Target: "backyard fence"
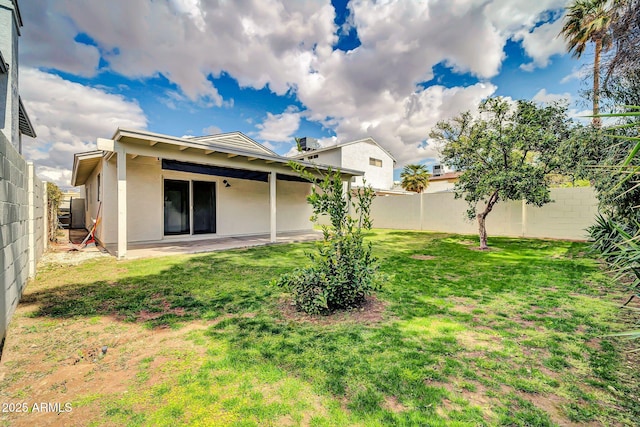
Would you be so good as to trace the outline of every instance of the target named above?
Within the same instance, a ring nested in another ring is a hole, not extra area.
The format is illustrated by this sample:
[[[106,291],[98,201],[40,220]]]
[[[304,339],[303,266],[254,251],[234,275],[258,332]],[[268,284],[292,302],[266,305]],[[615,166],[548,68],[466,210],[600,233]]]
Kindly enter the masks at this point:
[[[586,240],[587,236],[586,229],[594,223],[598,202],[593,189],[588,187],[551,189],[552,203],[539,207],[528,205],[522,201],[502,201],[497,204],[487,218],[486,228],[489,236],[502,236],[580,240]],[[371,214],[374,228],[419,230],[468,234],[476,234],[478,230],[477,220],[468,220],[466,215],[467,203],[462,199],[455,199],[452,192],[377,197],[373,201]]]
[[[0,133],[0,301],[0,345],[5,335],[9,321],[22,294],[28,278],[35,276],[36,265],[47,246],[46,219],[46,185],[36,177],[32,162],[26,162],[1,131]]]

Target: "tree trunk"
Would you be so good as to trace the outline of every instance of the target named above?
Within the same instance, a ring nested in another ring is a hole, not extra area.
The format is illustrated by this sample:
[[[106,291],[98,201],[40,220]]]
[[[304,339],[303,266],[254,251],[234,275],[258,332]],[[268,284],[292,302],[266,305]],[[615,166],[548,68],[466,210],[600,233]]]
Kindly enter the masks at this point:
[[[496,190],[491,196],[488,201],[485,210],[477,215],[479,230],[480,250],[488,250],[487,240],[486,223],[486,218],[491,211],[493,207],[498,200],[498,191]]]
[[[479,249],[482,250],[486,250],[488,249],[487,242],[487,235],[485,221],[486,223],[486,215],[483,213],[477,215],[478,222],[479,226],[479,235],[480,245]]]
[[[595,42],[594,69],[593,96],[593,114],[594,116],[592,122],[594,127],[599,128],[601,127],[601,117],[596,117],[599,113],[599,103],[600,93],[599,95],[600,87],[600,59],[602,48],[602,39],[598,38]]]

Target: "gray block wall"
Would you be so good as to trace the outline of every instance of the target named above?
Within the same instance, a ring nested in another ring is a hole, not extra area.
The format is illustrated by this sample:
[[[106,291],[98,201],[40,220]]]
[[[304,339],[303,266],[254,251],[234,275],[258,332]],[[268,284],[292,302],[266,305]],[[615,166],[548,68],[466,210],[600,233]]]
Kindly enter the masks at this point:
[[[35,276],[35,267],[46,246],[45,219],[46,185],[36,177],[33,164],[26,162],[4,135],[0,132],[0,341],[4,339],[10,319],[13,314],[29,278]]]

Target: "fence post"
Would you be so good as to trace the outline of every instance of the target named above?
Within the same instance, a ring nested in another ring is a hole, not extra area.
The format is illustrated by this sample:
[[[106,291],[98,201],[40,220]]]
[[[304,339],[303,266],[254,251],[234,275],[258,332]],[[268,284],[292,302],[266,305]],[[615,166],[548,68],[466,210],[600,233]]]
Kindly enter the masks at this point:
[[[35,277],[36,255],[36,250],[35,243],[36,245],[35,222],[35,194],[34,187],[35,183],[34,181],[35,175],[33,162],[27,162],[27,180],[28,184],[27,189],[28,217],[28,277],[31,278]]]
[[[46,181],[43,181],[43,198],[42,196],[43,204],[43,251],[46,251],[48,247],[49,236],[48,229],[48,194],[47,190],[48,184]]]
[[[522,237],[526,237],[526,231],[527,233],[526,227],[527,217],[527,213],[526,200],[522,198],[521,205],[521,220],[522,224],[521,225],[521,229]]]

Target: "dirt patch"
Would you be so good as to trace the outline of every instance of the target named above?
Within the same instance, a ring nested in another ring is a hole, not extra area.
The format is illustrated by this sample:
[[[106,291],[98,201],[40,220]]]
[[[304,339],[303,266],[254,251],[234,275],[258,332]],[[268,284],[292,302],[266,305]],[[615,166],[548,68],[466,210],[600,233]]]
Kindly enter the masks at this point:
[[[470,249],[470,250],[482,252],[499,252],[503,249],[493,247],[489,247],[484,249],[479,247],[480,246],[473,246],[468,248]]]
[[[449,310],[453,311],[465,314],[472,314],[473,310],[476,309],[475,300],[468,298],[451,296],[446,299],[456,305]]]
[[[405,411],[407,408],[399,402],[397,398],[394,396],[386,396],[384,400],[383,407],[388,410],[394,413],[399,413]]]
[[[87,232],[83,230],[66,230],[60,236],[56,242],[49,242],[47,251],[41,258],[40,263],[44,265],[76,265],[88,260],[104,257],[110,257],[109,253],[104,248],[91,244],[80,250],[80,244]],[[82,238],[78,237],[82,234]]]
[[[418,260],[432,260],[437,258],[436,256],[428,255],[422,255],[416,254],[418,255],[412,255],[410,258]]]
[[[286,320],[304,323],[309,323],[321,325],[329,325],[345,323],[372,324],[381,323],[384,319],[384,315],[387,304],[373,296],[367,297],[364,304],[360,307],[347,310],[340,310],[326,316],[320,315],[311,315],[298,311],[289,299],[282,299],[278,305],[279,310]]]
[[[192,322],[177,330],[161,329],[150,330],[139,324],[114,322],[113,318],[105,317],[89,319],[65,320],[34,318],[25,316],[20,305],[10,328],[0,369],[0,395],[4,402],[26,402],[30,408],[36,403],[47,402],[63,404],[86,400],[82,406],[74,406],[71,412],[44,412],[0,414],[0,423],[14,426],[85,425],[91,420],[100,419],[104,404],[127,392],[131,385],[140,381],[139,375],[143,360],[152,361],[153,374],[147,381],[148,387],[166,380],[172,371],[162,368],[175,359],[186,358],[195,362],[203,358],[207,348],[185,338],[191,331],[204,330],[210,326],[210,322]]]

